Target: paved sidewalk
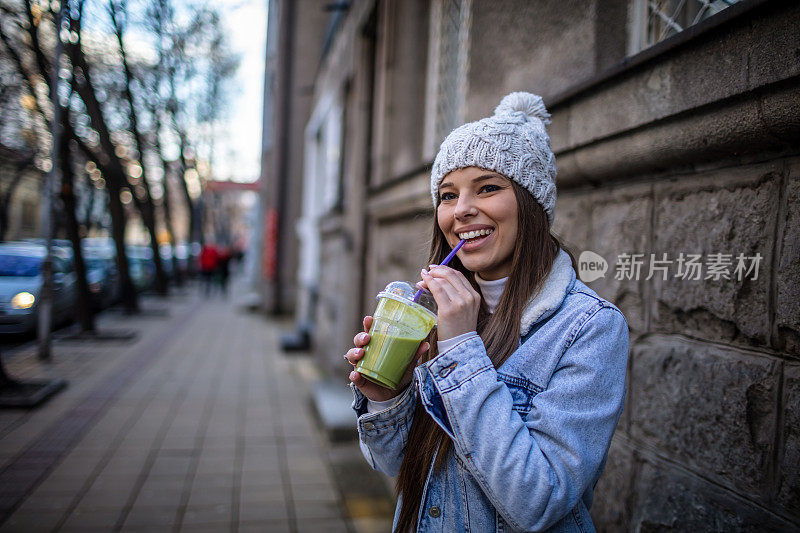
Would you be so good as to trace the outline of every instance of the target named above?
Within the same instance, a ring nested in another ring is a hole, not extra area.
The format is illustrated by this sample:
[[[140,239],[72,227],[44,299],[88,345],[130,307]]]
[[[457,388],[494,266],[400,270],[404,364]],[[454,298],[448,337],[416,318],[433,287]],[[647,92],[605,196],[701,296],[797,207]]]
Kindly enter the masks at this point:
[[[235,308],[235,298],[201,300],[194,290],[167,299],[145,298],[145,314],[132,317],[107,312],[99,322],[102,330],[136,330],[139,334],[135,341],[56,341],[52,364],[40,364],[30,350],[12,357],[6,366],[16,378],[65,377],[71,384],[43,407],[33,411],[0,410],[0,531],[47,531],[243,531],[336,532],[389,531],[391,507],[384,485],[363,469],[355,441],[331,446],[323,436],[309,408],[308,387],[314,376],[312,362],[306,357],[288,358],[277,351],[277,335],[287,327]],[[352,498],[346,481],[355,487]]]

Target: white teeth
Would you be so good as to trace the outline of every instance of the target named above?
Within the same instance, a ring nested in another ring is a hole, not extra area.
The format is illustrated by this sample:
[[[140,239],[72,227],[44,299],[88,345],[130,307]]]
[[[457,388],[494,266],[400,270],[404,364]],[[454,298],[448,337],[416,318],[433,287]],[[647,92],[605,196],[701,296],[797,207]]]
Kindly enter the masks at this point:
[[[494,229],[482,229],[468,232],[460,233],[458,238],[469,240],[473,239],[479,236],[488,235],[492,233]]]

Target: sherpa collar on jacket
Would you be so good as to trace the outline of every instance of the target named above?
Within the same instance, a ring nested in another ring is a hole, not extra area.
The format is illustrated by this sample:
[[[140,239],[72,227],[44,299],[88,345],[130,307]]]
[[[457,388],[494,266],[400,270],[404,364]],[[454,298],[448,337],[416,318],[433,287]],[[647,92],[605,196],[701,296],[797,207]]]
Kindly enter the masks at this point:
[[[520,335],[524,337],[535,323],[550,316],[555,310],[559,308],[567,293],[574,284],[576,277],[570,258],[565,250],[560,249],[549,274],[540,290],[528,303],[522,315]]]

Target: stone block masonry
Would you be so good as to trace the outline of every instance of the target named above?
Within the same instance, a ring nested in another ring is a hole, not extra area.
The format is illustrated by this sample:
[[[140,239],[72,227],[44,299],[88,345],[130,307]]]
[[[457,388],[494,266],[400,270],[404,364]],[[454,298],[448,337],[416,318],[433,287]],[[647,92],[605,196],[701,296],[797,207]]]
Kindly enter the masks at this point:
[[[663,454],[723,484],[763,501],[767,499],[771,464],[773,459],[780,363],[774,358],[674,336],[654,335],[643,339],[634,346],[632,353],[631,395],[628,406],[631,412],[631,436],[657,449]]]
[[[671,259],[682,253],[702,254],[704,258],[713,253],[731,254],[731,260],[741,253],[751,257],[759,253],[763,258],[756,280],[752,275],[741,279],[707,279],[704,271],[700,280],[654,277],[653,282],[654,296],[653,301],[654,329],[658,331],[679,331],[689,335],[716,341],[766,345],[770,339],[769,306],[771,275],[769,265],[773,262],[777,211],[781,182],[781,163],[718,170],[695,176],[690,180],[660,183],[656,188],[656,195],[653,233],[654,239],[653,248],[657,255],[666,252]]]
[[[784,374],[782,408],[781,412],[782,426],[780,433],[780,467],[778,476],[776,480],[777,502],[793,516],[800,516],[800,411],[797,407],[800,403],[800,364],[785,365]]]
[[[563,214],[557,210],[556,230],[563,226],[566,240],[577,243],[576,255],[586,248],[609,260],[607,276],[586,284],[618,304],[629,320],[631,339],[627,402],[597,494],[592,512],[600,530],[647,529],[734,531],[760,530],[791,531],[800,529],[800,318],[797,282],[800,278],[800,201],[800,157],[779,157],[774,160],[684,172],[591,190],[570,190]],[[649,254],[675,259],[681,254],[700,254],[705,261],[713,253],[762,257],[758,272],[737,278],[731,265],[728,277],[710,277],[705,269],[697,280],[678,277],[674,264],[665,279],[659,272],[646,280]],[[645,253],[645,265],[637,279],[615,279],[613,263],[621,253]],[[584,233],[558,216],[590,218],[590,228]]]
[[[774,335],[778,346],[793,354],[800,354],[800,294],[800,284],[798,283],[800,271],[800,166],[793,164],[788,169],[782,203],[779,207],[785,214],[776,271],[776,293]]]

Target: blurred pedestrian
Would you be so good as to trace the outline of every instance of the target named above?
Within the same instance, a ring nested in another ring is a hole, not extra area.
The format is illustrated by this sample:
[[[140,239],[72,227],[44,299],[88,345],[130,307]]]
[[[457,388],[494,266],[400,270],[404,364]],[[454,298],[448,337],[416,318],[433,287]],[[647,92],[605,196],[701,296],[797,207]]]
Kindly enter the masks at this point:
[[[232,256],[230,269],[236,273],[242,273],[243,269],[244,255],[246,247],[246,239],[240,237],[235,240],[231,250]]]
[[[217,277],[222,295],[227,298],[228,283],[230,274],[230,264],[233,256],[230,248],[226,247],[221,250],[219,254],[217,270]]]
[[[235,246],[233,254],[232,259],[235,263],[234,262],[234,267],[237,273],[242,273],[243,269],[244,249],[240,246]]]
[[[556,193],[554,157],[545,127],[550,118],[540,97],[527,93],[512,93],[504,98],[491,117],[459,127],[444,140],[431,170],[431,188],[435,209],[429,268],[422,270],[418,286],[431,292],[438,306],[437,326],[417,351],[418,365],[411,364],[397,390],[379,386],[354,369],[350,375],[362,451],[372,467],[397,478],[398,502],[393,525],[394,532],[463,531],[594,531],[589,509],[624,402],[629,337],[627,324],[622,312],[576,278],[574,260],[551,232]],[[346,358],[354,365],[363,357],[373,319],[368,315]],[[437,266],[460,240],[466,240],[449,266]]]
[[[203,283],[204,292],[207,297],[210,296],[219,264],[219,253],[215,244],[210,242],[203,245],[199,258],[201,275]]]

